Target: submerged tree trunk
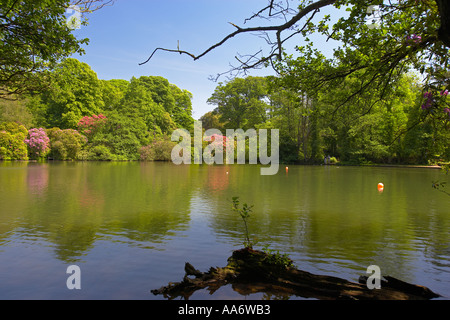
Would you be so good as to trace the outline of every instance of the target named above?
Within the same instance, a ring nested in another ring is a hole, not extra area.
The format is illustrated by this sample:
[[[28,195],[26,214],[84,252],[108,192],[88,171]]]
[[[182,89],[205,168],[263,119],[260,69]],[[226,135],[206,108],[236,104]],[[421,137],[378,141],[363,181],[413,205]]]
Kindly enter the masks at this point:
[[[367,277],[360,277],[360,283],[356,283],[332,276],[316,275],[300,270],[276,260],[276,256],[248,248],[236,250],[228,260],[228,264],[223,268],[212,268],[207,272],[201,272],[197,270],[190,264],[186,262],[185,269],[186,273],[182,281],[177,283],[171,283],[167,286],[151,291],[155,295],[161,294],[169,300],[181,297],[187,300],[196,290],[207,289],[211,295],[222,286],[231,284],[234,291],[244,295],[260,292],[277,296],[290,296],[294,295],[307,298],[326,299],[355,299],[398,300],[424,300],[439,297],[436,293],[425,287],[407,283],[391,277],[386,276],[381,283],[381,289],[367,289]]]

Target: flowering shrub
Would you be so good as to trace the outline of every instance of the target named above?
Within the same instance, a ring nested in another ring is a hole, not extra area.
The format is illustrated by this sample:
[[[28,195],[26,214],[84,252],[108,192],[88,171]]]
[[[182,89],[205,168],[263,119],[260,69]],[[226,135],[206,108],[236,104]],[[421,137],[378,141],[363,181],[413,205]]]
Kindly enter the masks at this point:
[[[92,136],[102,128],[103,128],[107,121],[107,117],[102,114],[98,114],[100,115],[94,115],[90,117],[86,116],[81,119],[78,123],[78,130],[82,133],[87,136]]]
[[[226,148],[229,141],[230,140],[226,137],[228,136],[222,136],[218,134],[214,134],[210,136],[211,140],[211,143],[219,146],[220,145],[220,141],[222,141],[222,144],[223,148]]]
[[[434,101],[433,94],[432,92],[425,92],[424,94],[424,98],[426,98],[426,102],[422,105],[422,109],[424,110],[429,109],[432,105]]]
[[[407,42],[411,44],[417,44],[421,42],[421,36],[414,34],[412,35],[407,36]]]
[[[435,109],[442,105],[446,104],[445,100],[449,93],[450,92],[446,89],[447,90],[442,90],[439,95],[435,94],[432,93],[434,92],[429,91],[424,93],[425,102],[421,105],[422,110],[430,110],[430,112],[434,113],[437,111],[433,109]],[[448,115],[450,121],[450,108],[446,107],[443,110],[444,114]]]
[[[28,131],[29,138],[24,140],[28,147],[30,158],[42,158],[46,156],[50,150],[50,141],[45,130],[41,128],[35,128]]]

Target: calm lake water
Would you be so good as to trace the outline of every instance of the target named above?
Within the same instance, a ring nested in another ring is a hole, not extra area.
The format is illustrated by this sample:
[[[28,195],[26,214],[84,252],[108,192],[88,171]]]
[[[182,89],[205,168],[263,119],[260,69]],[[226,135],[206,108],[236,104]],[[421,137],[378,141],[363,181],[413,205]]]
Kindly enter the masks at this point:
[[[258,238],[257,250],[269,243],[269,248],[289,254],[298,268],[314,273],[332,275],[356,281],[371,264],[379,265],[383,274],[426,286],[450,300],[450,197],[431,188],[432,181],[449,179],[439,170],[428,169],[324,166],[289,166],[288,174],[282,166],[276,176],[260,176],[260,167],[251,165],[211,166],[204,165],[178,166],[168,163],[55,162],[51,163],[0,162],[0,299],[164,299],[149,291],[179,280],[184,276],[184,264],[188,261],[201,271],[207,271],[210,266],[225,266],[232,251],[241,247],[244,240],[244,226],[240,217],[231,210],[230,198],[238,195],[242,201],[255,206],[249,222],[250,238]],[[206,290],[195,293],[191,299],[262,299],[262,293],[242,296],[226,285],[211,296]],[[67,290],[67,267],[75,264],[81,268],[81,290]],[[381,194],[377,189],[378,181],[386,186]]]

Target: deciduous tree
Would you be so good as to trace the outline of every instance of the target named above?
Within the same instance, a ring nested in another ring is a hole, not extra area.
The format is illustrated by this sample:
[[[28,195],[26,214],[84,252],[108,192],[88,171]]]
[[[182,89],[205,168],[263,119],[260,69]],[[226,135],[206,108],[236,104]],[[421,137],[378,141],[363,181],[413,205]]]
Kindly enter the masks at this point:
[[[61,60],[75,54],[83,54],[84,50],[82,46],[88,42],[87,38],[77,39],[73,33],[67,18],[66,13],[69,8],[79,10],[81,23],[86,23],[86,18],[82,14],[96,10],[113,2],[106,0],[36,0],[32,1],[2,0],[0,4],[0,90],[0,98],[13,98],[12,94],[22,93],[31,90],[41,90],[49,85],[48,71],[53,69]]]

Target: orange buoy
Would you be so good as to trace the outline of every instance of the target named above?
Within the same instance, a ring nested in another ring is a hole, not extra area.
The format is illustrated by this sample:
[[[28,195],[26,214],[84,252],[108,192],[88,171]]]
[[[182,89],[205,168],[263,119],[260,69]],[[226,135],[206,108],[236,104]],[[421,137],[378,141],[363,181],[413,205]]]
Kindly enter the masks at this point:
[[[288,167],[286,167],[286,173],[288,173]]]
[[[384,184],[382,183],[378,183],[378,186],[377,187],[379,192],[383,192],[384,188]]]

